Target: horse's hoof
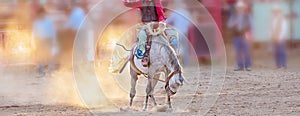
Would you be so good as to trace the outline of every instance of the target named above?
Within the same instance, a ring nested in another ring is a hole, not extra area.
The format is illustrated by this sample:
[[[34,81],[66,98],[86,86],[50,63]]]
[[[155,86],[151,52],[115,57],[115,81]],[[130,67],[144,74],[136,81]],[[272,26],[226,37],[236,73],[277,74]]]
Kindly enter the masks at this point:
[[[173,112],[173,109],[172,108],[168,108],[166,112]]]
[[[144,107],[142,111],[146,111],[146,109]]]
[[[144,106],[143,109],[143,111],[146,111],[147,110],[147,106]]]
[[[133,102],[132,98],[129,103],[130,108],[131,107],[133,103]]]

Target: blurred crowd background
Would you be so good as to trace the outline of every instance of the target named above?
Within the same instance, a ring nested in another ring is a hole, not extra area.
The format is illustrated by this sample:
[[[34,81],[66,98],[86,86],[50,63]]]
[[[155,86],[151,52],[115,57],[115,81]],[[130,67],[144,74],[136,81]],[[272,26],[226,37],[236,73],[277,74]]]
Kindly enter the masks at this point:
[[[271,55],[269,59],[275,59],[278,67],[286,67],[286,64],[279,66],[283,58],[276,58],[284,56],[284,53],[299,48],[300,38],[300,0],[197,0],[210,12],[223,36],[223,38],[215,35],[219,31],[212,27],[215,25],[208,22],[209,16],[201,14],[201,11],[196,11],[195,6],[187,0],[178,4],[183,4],[187,8],[177,10],[185,10],[180,12],[197,19],[200,26],[210,32],[209,39],[204,39],[201,32],[183,17],[175,13],[168,9],[164,9],[167,19],[167,23],[175,27],[179,28],[180,32],[190,41],[200,61],[205,64],[210,64],[210,51],[217,52],[221,49],[219,45],[224,41],[226,46],[228,57],[237,56],[229,60],[239,59],[237,54],[247,52],[238,49],[247,49],[239,46],[246,46],[240,41],[235,41],[235,36],[239,36],[236,31],[239,27],[237,23],[235,29],[229,26],[230,19],[238,14],[238,7],[243,7],[245,14],[249,14],[251,22],[248,31],[243,32],[243,36],[246,40],[244,44],[249,45],[249,54],[253,54],[253,51],[258,51],[262,50],[267,51],[274,52],[274,58]],[[32,64],[37,65],[41,75],[47,66],[49,70],[53,70],[62,65],[70,65],[72,60],[72,51],[74,39],[81,23],[86,15],[93,6],[101,0],[0,0],[0,65],[27,64]],[[89,27],[91,31],[88,37],[97,39],[99,35],[92,31],[100,24],[109,13],[111,7],[124,7],[122,0],[114,0],[113,5],[92,9],[100,12],[92,12],[90,22],[93,24]],[[132,11],[123,16],[118,17],[118,19],[113,21],[114,24],[130,24],[136,21],[132,20],[139,20],[139,15],[136,11]],[[98,44],[100,46],[90,48],[98,48],[105,44],[108,48],[112,48],[111,43],[117,42],[119,38],[110,37],[108,40]],[[273,22],[275,12],[280,12],[283,18],[277,22],[286,22],[285,25],[276,25],[271,22]],[[275,44],[276,38],[274,33],[285,32],[283,37],[277,37],[287,46],[282,46]],[[175,4],[173,0],[161,0],[164,6]],[[106,55],[101,53],[96,50],[91,50],[93,54],[87,57]],[[207,47],[206,41],[211,41],[215,43],[211,50]],[[109,34],[113,35],[117,32],[119,27],[110,30]],[[187,48],[185,53],[189,53],[192,48]],[[249,57],[246,55],[241,55],[241,61],[245,57]],[[89,45],[93,45],[95,41],[91,41]],[[238,60],[236,64],[240,65]],[[96,59],[90,58],[92,61]]]

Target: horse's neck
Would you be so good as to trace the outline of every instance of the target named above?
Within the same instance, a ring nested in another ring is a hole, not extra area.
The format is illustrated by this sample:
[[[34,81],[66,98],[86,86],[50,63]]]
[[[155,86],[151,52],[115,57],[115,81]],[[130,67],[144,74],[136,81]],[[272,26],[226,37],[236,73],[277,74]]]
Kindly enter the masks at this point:
[[[177,70],[180,69],[179,61],[178,60],[175,54],[175,52],[171,47],[169,43],[166,39],[161,36],[162,37],[156,38],[152,38],[154,39],[153,41],[154,45],[155,43],[159,46],[156,47],[162,47],[165,49],[161,49],[158,51],[155,52],[162,52],[159,54],[163,56],[159,56],[163,63],[168,69],[169,70],[172,72]]]
[[[174,64],[169,63],[167,66],[168,70],[171,72],[173,72],[177,70],[181,70],[180,69],[179,63],[178,65],[176,61],[174,61]]]

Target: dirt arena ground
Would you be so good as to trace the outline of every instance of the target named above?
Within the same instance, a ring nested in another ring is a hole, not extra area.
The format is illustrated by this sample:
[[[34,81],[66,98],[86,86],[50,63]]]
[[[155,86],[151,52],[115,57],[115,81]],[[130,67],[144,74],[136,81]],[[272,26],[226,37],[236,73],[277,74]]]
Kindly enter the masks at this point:
[[[233,61],[229,59],[223,88],[220,93],[217,100],[206,115],[300,115],[300,61],[299,63],[300,54],[299,50],[293,50],[289,52],[289,66],[287,70],[279,69],[275,69],[273,63],[273,58],[270,53],[255,53],[253,71],[249,72],[236,72],[232,71],[234,67]],[[76,91],[71,69],[67,68],[61,69],[43,78],[36,78],[35,66],[0,66],[0,116],[12,115],[21,116],[44,115],[67,115],[72,116],[89,115],[93,115],[89,110],[82,105]],[[201,72],[186,70],[190,73],[184,75],[189,78],[190,84],[183,86],[174,98],[172,99],[174,108],[172,112],[164,110],[164,96],[162,84],[158,84],[155,93],[159,107],[153,107],[150,100],[149,110],[145,112],[141,111],[143,103],[143,96],[137,96],[133,107],[128,107],[128,101],[123,99],[115,99],[111,101],[118,107],[118,112],[94,112],[94,114],[107,116],[114,115],[130,116],[135,115],[198,115],[204,95],[210,81],[210,66],[200,66]],[[232,54],[227,54],[230,59]]]

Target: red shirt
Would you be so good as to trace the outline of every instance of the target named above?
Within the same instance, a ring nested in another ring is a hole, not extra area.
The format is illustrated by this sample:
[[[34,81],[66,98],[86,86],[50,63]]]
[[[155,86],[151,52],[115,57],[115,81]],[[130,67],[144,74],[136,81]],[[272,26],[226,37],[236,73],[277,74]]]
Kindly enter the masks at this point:
[[[226,0],[227,3],[232,4],[236,3],[238,1],[236,0]]]
[[[161,3],[161,1],[159,0],[155,0],[156,11],[158,16],[158,21],[161,22],[165,21],[166,18],[165,18],[163,10]],[[132,2],[123,1],[125,6],[135,8],[140,8],[138,9],[142,10],[142,0],[138,0],[140,1]]]

